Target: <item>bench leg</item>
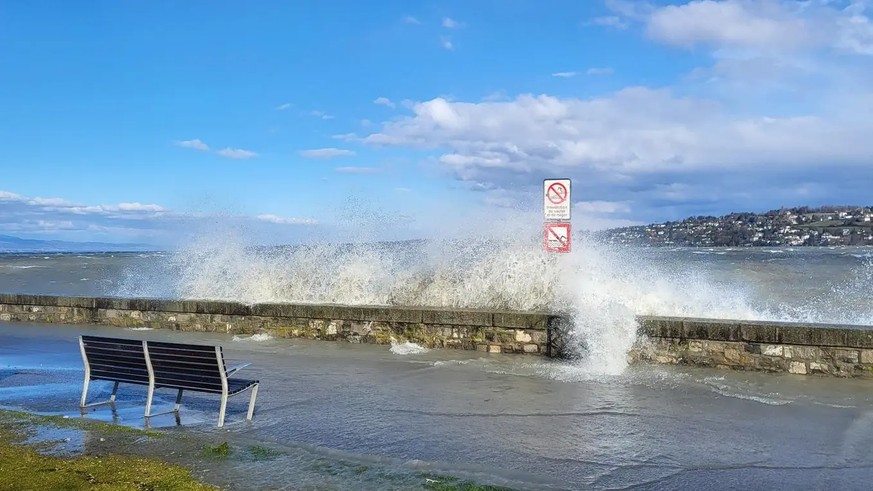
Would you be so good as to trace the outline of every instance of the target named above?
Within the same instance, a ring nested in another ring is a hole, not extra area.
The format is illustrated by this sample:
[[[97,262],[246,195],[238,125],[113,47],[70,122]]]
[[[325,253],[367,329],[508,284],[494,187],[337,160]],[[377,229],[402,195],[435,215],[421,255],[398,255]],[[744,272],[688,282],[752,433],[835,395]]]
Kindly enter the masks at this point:
[[[218,427],[223,427],[225,418],[226,411],[226,407],[228,396],[226,393],[222,393],[218,424]]]
[[[86,407],[86,402],[87,392],[89,385],[89,377],[86,373],[86,376],[84,380],[83,389],[83,390],[80,403],[80,408],[82,408]]]
[[[250,402],[246,419],[249,421],[252,421],[254,409],[259,386],[259,384],[254,385],[250,399]]]
[[[114,382],[113,390],[110,397],[110,402],[114,402],[116,398],[116,394],[118,389],[119,383],[117,380],[116,382]]]
[[[146,404],[145,411],[145,417],[148,418],[151,416],[151,409],[153,398],[154,387],[150,386],[148,388]]]
[[[183,392],[183,390],[179,388],[178,392],[174,409],[175,412],[178,412],[180,409],[181,400]]]

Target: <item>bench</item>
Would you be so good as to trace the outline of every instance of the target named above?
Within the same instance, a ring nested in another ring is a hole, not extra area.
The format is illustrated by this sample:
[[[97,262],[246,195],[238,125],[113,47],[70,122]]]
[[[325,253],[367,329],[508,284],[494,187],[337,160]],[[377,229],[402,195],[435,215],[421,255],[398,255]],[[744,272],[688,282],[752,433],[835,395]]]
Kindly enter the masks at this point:
[[[147,386],[148,390],[145,412],[146,419],[158,414],[151,414],[154,390],[165,388],[178,390],[173,412],[179,413],[183,391],[220,394],[221,398],[218,426],[223,427],[228,398],[248,390],[252,390],[247,416],[248,421],[252,420],[259,384],[258,380],[228,378],[249,363],[226,369],[222,348],[215,346],[125,339],[82,335],[80,339],[80,349],[85,369],[85,378],[80,408],[110,403],[114,403],[119,384],[126,383]],[[91,380],[114,381],[113,390],[109,400],[86,404],[87,390]]]

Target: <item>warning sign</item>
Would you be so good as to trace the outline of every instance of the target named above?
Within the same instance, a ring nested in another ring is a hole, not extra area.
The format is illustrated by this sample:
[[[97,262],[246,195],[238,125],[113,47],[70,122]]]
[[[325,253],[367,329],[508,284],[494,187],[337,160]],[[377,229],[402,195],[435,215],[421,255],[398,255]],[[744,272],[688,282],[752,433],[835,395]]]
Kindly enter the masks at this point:
[[[546,179],[544,182],[544,218],[547,220],[570,220],[571,198],[570,200],[571,184],[571,179]]]
[[[544,230],[544,247],[547,252],[570,252],[570,223],[546,223]]]

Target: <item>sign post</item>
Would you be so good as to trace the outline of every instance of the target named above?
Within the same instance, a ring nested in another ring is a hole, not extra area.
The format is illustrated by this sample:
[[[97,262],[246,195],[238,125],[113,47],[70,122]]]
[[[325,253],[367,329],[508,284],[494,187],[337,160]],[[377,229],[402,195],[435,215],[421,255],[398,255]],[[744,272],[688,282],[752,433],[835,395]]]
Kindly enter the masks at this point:
[[[544,247],[547,252],[570,252],[571,246],[571,228],[570,224],[571,216],[571,179],[547,179],[543,180],[544,242]]]

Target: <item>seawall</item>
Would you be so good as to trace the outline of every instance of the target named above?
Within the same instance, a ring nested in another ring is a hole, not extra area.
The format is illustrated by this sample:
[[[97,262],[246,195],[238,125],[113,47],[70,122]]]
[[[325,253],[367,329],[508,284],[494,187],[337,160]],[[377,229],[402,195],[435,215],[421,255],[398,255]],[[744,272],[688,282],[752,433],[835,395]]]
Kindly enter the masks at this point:
[[[146,327],[175,330],[247,334],[266,333],[276,337],[298,337],[324,340],[384,344],[409,341],[431,348],[454,348],[488,352],[561,357],[566,355],[572,325],[567,316],[548,313],[402,307],[307,304],[244,304],[236,302],[115,298],[95,298],[0,294],[0,321],[15,321],[70,324],[97,324],[121,327]],[[859,377],[873,377],[873,326],[838,325],[646,316],[638,316],[638,341],[628,355],[629,362],[699,366],[727,369]]]
[[[487,352],[554,356],[562,356],[563,345],[555,333],[567,332],[565,317],[545,313],[399,307],[310,304],[248,304],[218,301],[65,297],[10,294],[0,294],[0,321],[20,321],[73,324],[97,324],[121,327],[144,327],[188,331],[219,332],[238,334],[266,333],[276,337],[299,337],[325,340],[385,344],[409,341],[430,348],[455,348]]]
[[[639,338],[629,357],[631,362],[646,362],[759,371],[830,375],[846,377],[873,377],[873,326],[841,325],[665,317],[641,316],[637,318],[639,326]]]

